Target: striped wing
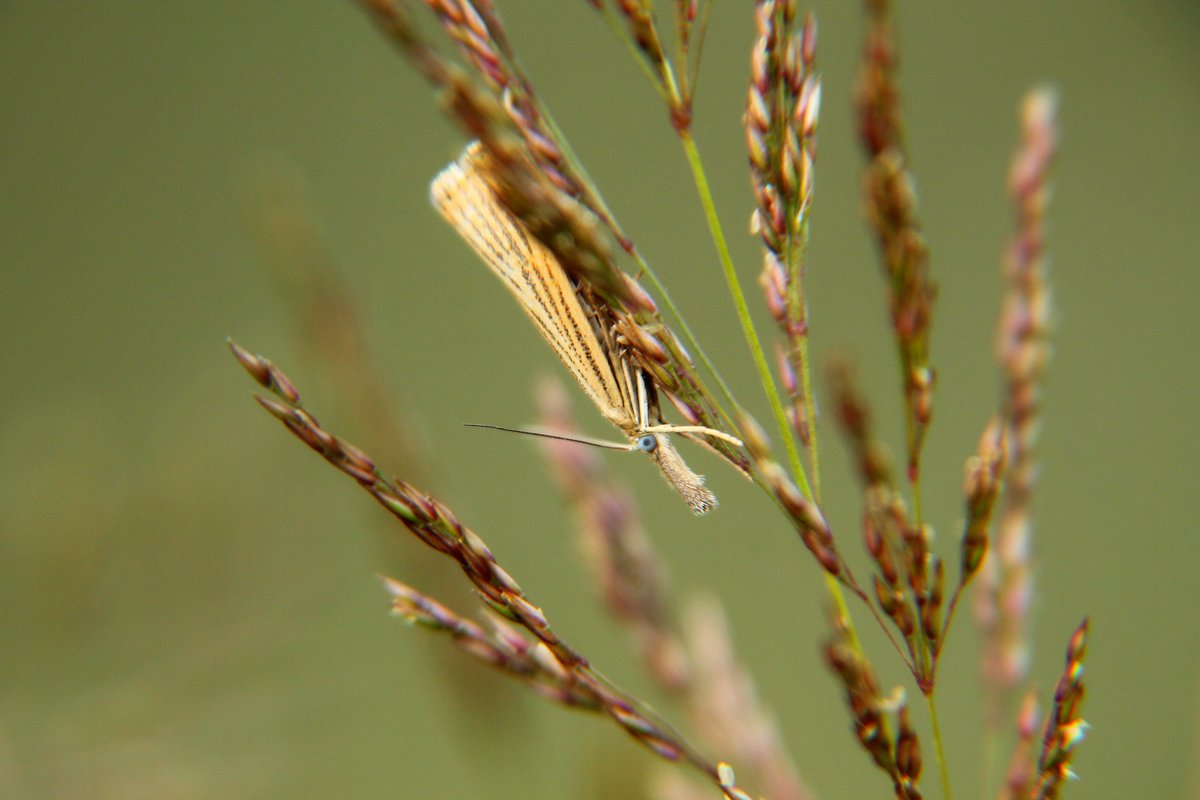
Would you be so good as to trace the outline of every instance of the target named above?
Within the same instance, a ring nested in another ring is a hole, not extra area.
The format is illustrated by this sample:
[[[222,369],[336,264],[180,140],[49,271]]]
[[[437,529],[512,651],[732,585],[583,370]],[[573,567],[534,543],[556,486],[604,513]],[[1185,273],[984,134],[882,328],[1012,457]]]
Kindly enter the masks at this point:
[[[605,417],[628,433],[636,428],[636,416],[628,389],[624,391],[605,348],[598,338],[570,280],[556,257],[503,205],[488,180],[488,156],[479,143],[474,141],[458,160],[441,171],[431,184],[431,203],[502,280],[541,333]]]

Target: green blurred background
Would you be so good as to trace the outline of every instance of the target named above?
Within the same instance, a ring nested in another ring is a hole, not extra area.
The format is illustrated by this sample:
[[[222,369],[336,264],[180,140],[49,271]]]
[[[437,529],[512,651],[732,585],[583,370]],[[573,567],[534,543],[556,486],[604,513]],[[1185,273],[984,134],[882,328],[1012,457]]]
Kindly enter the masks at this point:
[[[224,349],[227,334],[286,368],[321,421],[386,459],[395,438],[361,413],[341,378],[315,358],[310,326],[268,270],[259,236],[264,191],[299,191],[357,308],[388,403],[429,458],[393,468],[432,487],[484,537],[561,633],[621,683],[646,688],[622,635],[597,607],[564,509],[531,443],[459,426],[463,422],[528,423],[534,379],[560,369],[510,299],[426,205],[427,180],[462,147],[461,137],[433,111],[432,96],[351,2],[8,2],[0,3],[0,368],[0,797],[13,798],[617,797],[637,796],[655,761],[609,724],[538,703],[428,635],[390,619],[375,573],[388,573],[432,591],[455,582],[451,567],[422,558],[366,496],[298,444],[250,401],[250,382]],[[932,348],[940,382],[927,459],[928,513],[952,556],[963,462],[997,398],[991,354],[1002,249],[1011,224],[1003,187],[1021,94],[1044,81],[1061,91],[1063,132],[1048,239],[1057,304],[1055,355],[1047,386],[1037,516],[1034,678],[1046,694],[1057,677],[1067,636],[1085,613],[1093,617],[1085,714],[1093,724],[1068,797],[1198,797],[1198,727],[1196,317],[1200,231],[1194,206],[1200,179],[1200,15],[1194,2],[926,2],[901,7],[905,122],[940,294]],[[817,569],[755,491],[703,454],[689,454],[723,500],[718,513],[696,522],[642,460],[608,459],[631,482],[680,592],[711,591],[727,602],[740,654],[754,669],[804,775],[823,797],[890,797],[890,788],[854,744],[835,684],[821,665],[824,595]],[[767,416],[678,148],[652,90],[585,2],[502,3],[514,46],[621,219],[663,276],[726,376],[761,419]],[[860,219],[850,101],[861,22],[857,3],[817,3],[824,96],[809,281],[816,354],[852,353],[893,443],[899,438],[895,375],[874,255]],[[745,282],[754,287],[758,245],[745,231],[751,202],[740,121],[753,28],[748,3],[717,3],[701,81],[696,130]],[[979,718],[974,631],[964,614],[943,665],[943,727],[958,797],[978,796]],[[857,558],[855,494],[836,438],[825,431],[825,484],[831,516]],[[906,681],[887,649],[874,649],[887,686]],[[938,795],[927,745],[926,794]],[[474,609],[465,594],[445,593],[461,612]],[[595,434],[605,425],[581,407]]]

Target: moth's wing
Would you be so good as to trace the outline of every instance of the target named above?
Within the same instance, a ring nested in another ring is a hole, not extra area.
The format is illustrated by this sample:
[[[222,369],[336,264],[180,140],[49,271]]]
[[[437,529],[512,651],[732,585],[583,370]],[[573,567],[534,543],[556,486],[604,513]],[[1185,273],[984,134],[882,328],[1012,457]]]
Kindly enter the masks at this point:
[[[502,203],[485,175],[487,155],[477,142],[470,145],[459,160],[444,168],[432,181],[430,192],[433,205],[505,284],[552,348],[606,418],[623,429],[632,426],[636,415],[623,397],[611,361],[595,332],[566,273],[554,254],[530,233]]]

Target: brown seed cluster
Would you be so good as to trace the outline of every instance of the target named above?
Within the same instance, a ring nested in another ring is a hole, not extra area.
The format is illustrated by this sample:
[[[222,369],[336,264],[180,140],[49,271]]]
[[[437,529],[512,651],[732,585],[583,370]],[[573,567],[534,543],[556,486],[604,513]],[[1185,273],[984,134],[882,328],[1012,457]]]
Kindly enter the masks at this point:
[[[869,664],[857,654],[846,638],[844,630],[836,630],[834,639],[826,646],[826,661],[842,683],[858,740],[877,766],[891,777],[896,797],[900,800],[919,800],[923,796],[916,784],[923,768],[919,738],[911,725],[904,699],[886,698],[881,695],[877,681]],[[888,718],[889,711],[893,714],[897,733],[892,733]]]
[[[624,297],[625,286],[614,265],[611,249],[596,223],[596,207],[585,194],[586,184],[571,169],[553,131],[542,112],[530,81],[520,70],[509,47],[502,22],[490,3],[472,3],[467,0],[429,0],[427,5],[468,65],[469,71],[451,61],[419,29],[407,3],[384,0],[363,0],[364,6],[388,36],[430,82],[441,91],[444,111],[472,138],[481,140],[498,165],[506,204],[552,250],[569,271],[599,288],[616,301]]]
[[[1036,777],[1027,795],[1030,800],[1053,800],[1058,797],[1063,783],[1074,776],[1070,769],[1071,759],[1075,749],[1085,736],[1089,724],[1080,716],[1080,708],[1084,697],[1083,668],[1089,622],[1086,617],[1073,634],[1068,644],[1065,668],[1056,685],[1053,704],[1044,730],[1042,751],[1038,760]]]
[[[1005,461],[1005,429],[997,422],[990,423],[981,440],[978,454],[968,459],[964,490],[966,513],[960,555],[960,579],[948,606],[945,602],[945,564],[931,549],[932,532],[928,525],[915,522],[893,480],[893,472],[884,446],[873,434],[870,411],[848,363],[835,360],[829,372],[838,422],[856,462],[863,487],[863,530],[865,547],[874,564],[873,595],[877,608],[889,619],[904,643],[908,664],[923,692],[933,691],[938,658],[961,593],[976,572],[986,551],[993,506],[999,493]]]
[[[1003,477],[1007,465],[1009,436],[1006,427],[998,420],[992,420],[981,438],[978,453],[967,462],[964,484],[966,518],[961,544],[960,566],[961,570],[960,587],[964,586],[977,571],[986,556],[988,548],[988,534],[995,504],[1001,490]]]
[[[520,628],[497,615],[489,615],[490,629],[457,614],[440,603],[406,584],[391,578],[383,577],[384,587],[391,597],[392,611],[396,616],[434,631],[448,634],[460,649],[486,664],[521,680],[540,695],[564,705],[594,711],[600,710],[597,697],[584,686],[571,679],[569,673],[545,645],[522,634]]]
[[[759,479],[775,498],[805,545],[825,572],[856,592],[862,594],[837,549],[833,534],[818,504],[802,493],[782,465],[775,461],[768,444],[766,434],[754,419],[747,414],[739,418],[738,427],[755,466]]]

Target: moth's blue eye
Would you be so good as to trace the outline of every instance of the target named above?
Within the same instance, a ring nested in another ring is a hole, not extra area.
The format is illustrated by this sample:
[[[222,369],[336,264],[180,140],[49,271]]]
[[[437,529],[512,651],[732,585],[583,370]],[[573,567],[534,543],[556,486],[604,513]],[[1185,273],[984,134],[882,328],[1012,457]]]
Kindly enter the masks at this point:
[[[638,449],[645,452],[653,452],[657,447],[658,441],[652,434],[645,434],[638,438],[635,446]]]

